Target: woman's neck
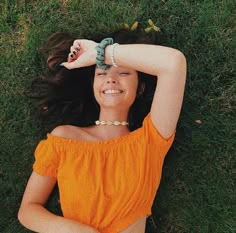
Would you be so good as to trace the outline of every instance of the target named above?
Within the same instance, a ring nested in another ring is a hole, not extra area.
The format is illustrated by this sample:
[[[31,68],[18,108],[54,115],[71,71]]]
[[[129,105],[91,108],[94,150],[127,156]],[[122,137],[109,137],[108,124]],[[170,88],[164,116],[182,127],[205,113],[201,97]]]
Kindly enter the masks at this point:
[[[116,121],[123,122],[127,122],[128,116],[128,112],[126,111],[114,111],[113,109],[111,110],[101,110],[99,115],[99,119],[97,120],[102,121],[112,121],[112,122]]]
[[[128,134],[130,131],[128,127],[128,125],[121,125],[123,124],[117,125],[113,125],[115,124],[110,125],[106,124],[104,125],[100,124],[95,126],[96,130],[96,134],[103,140],[107,140],[121,136]],[[117,121],[122,122],[127,122],[128,114],[127,112],[117,111],[104,110],[100,112],[99,119],[97,120],[102,121],[109,121],[113,122]]]

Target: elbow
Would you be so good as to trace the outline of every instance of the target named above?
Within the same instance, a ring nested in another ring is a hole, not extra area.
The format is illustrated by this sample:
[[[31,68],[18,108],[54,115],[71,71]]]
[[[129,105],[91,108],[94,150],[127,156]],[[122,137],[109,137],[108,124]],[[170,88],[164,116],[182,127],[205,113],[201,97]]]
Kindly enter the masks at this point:
[[[187,63],[186,59],[184,55],[181,51],[175,50],[175,54],[174,52],[172,59],[173,58],[169,63],[169,67],[167,73],[170,74],[171,77],[176,77],[179,83],[180,84],[185,84],[186,80],[187,72]]]
[[[176,69],[179,70],[180,70],[186,73],[187,65],[186,57],[185,56],[181,51],[177,50],[176,51],[176,52],[174,56],[173,63],[173,67],[176,71]]]
[[[171,49],[169,54],[165,57],[165,61],[164,66],[159,69],[157,75],[158,77],[163,76],[175,77],[179,77],[181,76],[183,80],[186,78],[187,63],[186,60],[185,55],[180,51],[175,49]]]
[[[22,225],[27,228],[27,214],[28,210],[27,212],[27,207],[21,206],[18,212],[17,216],[18,220],[20,223]]]
[[[175,55],[177,60],[182,61],[186,61],[185,55],[179,50],[175,50]]]
[[[23,225],[24,225],[24,212],[22,207],[19,208],[21,209],[19,209],[17,217],[19,222]]]

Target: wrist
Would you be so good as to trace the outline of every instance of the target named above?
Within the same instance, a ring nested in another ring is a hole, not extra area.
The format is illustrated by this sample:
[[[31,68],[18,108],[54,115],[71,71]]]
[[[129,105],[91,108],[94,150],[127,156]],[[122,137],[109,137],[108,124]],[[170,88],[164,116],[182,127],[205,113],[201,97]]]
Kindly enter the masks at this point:
[[[116,46],[120,45],[117,43],[115,43],[113,44],[108,48],[109,50],[109,56],[111,63],[112,66],[117,67],[118,67],[117,62],[116,64],[115,54],[115,50]]]
[[[111,65],[106,63],[105,59],[107,56],[107,48],[108,46],[113,44],[113,39],[111,38],[106,38],[102,40],[96,47],[97,52],[96,59],[96,63],[99,68],[104,70],[108,70],[111,66]]]
[[[97,52],[96,48],[95,48],[91,50],[90,54],[90,58],[92,62],[92,63],[96,65],[96,62]]]

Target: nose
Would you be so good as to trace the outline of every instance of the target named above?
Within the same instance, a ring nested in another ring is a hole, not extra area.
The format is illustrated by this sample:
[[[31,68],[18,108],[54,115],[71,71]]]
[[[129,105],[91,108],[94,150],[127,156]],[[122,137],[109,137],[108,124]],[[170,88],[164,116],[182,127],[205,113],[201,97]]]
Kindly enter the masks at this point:
[[[114,84],[118,82],[115,80],[107,80],[107,83],[113,83]]]
[[[109,84],[114,84],[118,83],[117,77],[116,79],[114,76],[109,76],[111,77],[108,77],[106,82]]]

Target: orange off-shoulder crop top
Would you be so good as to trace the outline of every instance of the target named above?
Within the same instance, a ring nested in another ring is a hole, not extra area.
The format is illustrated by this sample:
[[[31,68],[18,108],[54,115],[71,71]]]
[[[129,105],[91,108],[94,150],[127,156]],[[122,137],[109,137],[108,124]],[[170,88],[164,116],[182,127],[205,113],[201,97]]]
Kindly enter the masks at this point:
[[[168,139],[163,139],[154,126],[151,120],[150,113],[145,118],[142,127],[124,136],[105,141],[93,142],[70,139],[55,136],[51,134],[47,135],[47,139],[41,141],[37,147],[35,153],[35,161],[33,167],[34,171],[43,176],[49,176],[56,177],[58,182],[61,207],[64,217],[75,220],[79,222],[90,226],[102,233],[117,233],[123,230],[140,218],[151,214],[151,209],[160,180],[164,158],[172,143],[174,138],[174,134]]]

